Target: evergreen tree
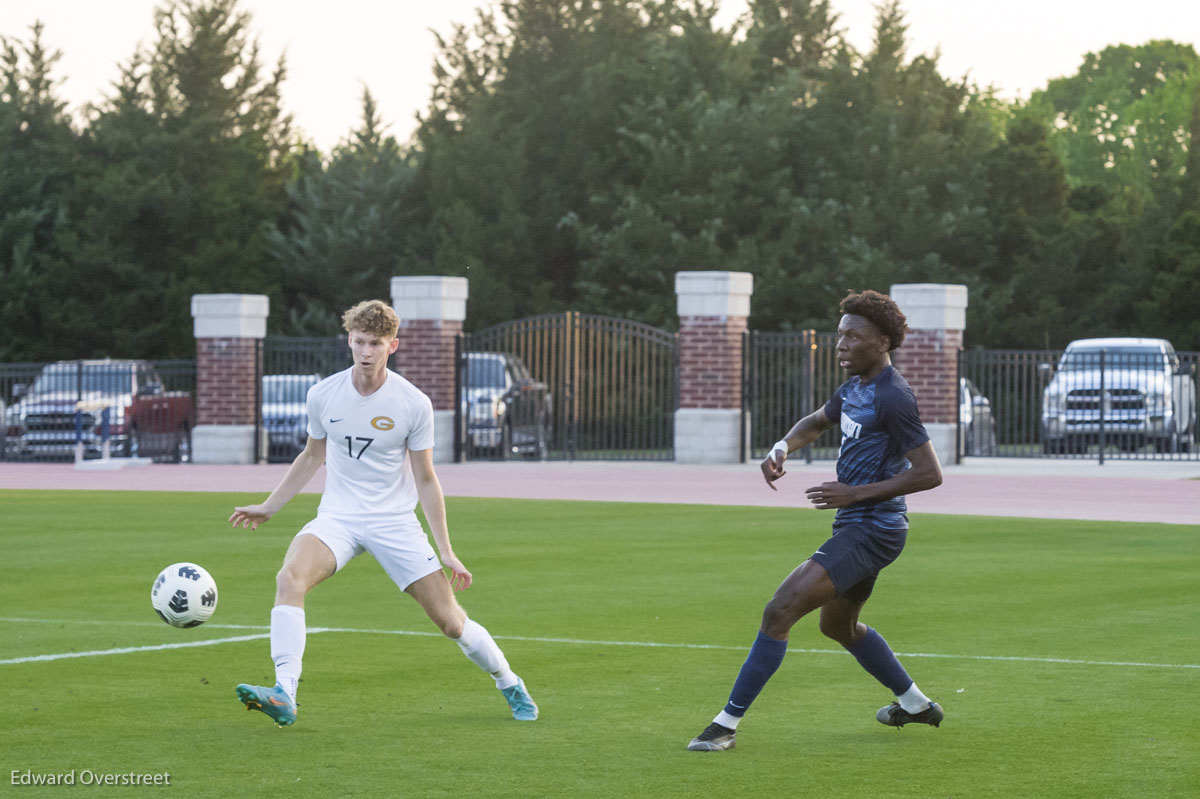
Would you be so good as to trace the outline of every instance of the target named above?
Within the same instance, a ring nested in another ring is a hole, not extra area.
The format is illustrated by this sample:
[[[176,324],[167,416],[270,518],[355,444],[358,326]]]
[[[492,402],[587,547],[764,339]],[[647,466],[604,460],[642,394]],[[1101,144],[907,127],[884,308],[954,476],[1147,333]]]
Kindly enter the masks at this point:
[[[374,98],[364,86],[362,97],[362,124],[336,149],[326,169],[315,152],[308,153],[297,179],[287,186],[291,210],[289,222],[272,232],[271,251],[282,267],[283,295],[288,314],[285,332],[295,335],[331,335],[340,330],[340,313],[363,298],[388,298],[390,276],[423,271],[410,256],[415,233],[412,204],[414,168],[393,137],[386,134]]]
[[[196,293],[266,293],[279,303],[279,269],[267,253],[268,232],[284,212],[284,182],[289,170],[290,120],[278,103],[285,72],[282,57],[271,76],[263,76],[257,42],[250,36],[250,15],[237,11],[237,0],[173,0],[155,11],[156,41],[148,51],[138,53],[123,67],[116,94],[100,106],[83,139],[85,171],[77,198],[80,239],[71,268],[84,279],[78,292],[63,303],[61,325],[89,316],[83,332],[97,354],[182,357],[193,353],[189,298]],[[98,313],[94,309],[97,295],[108,298]]]
[[[67,288],[55,282],[62,278],[60,248],[70,236],[70,197],[78,166],[76,134],[72,130],[64,103],[55,95],[52,71],[61,54],[47,50],[43,38],[43,25],[35,23],[27,43],[0,38],[0,246],[0,361],[56,357],[58,347],[69,346],[69,340],[52,340],[53,331],[46,318],[58,292]]]

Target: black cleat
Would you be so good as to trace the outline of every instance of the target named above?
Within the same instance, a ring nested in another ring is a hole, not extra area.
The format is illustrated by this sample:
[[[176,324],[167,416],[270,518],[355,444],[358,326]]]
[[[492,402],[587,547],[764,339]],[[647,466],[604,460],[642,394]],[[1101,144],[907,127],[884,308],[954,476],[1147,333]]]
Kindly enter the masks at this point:
[[[935,727],[939,727],[941,722],[944,718],[944,710],[935,702],[931,702],[928,708],[917,713],[910,713],[904,710],[897,701],[880,709],[877,713],[876,717],[879,722],[888,726],[901,727],[910,723],[919,723],[928,724]]]
[[[720,751],[734,748],[736,731],[714,722],[708,725],[703,731],[688,744],[687,749],[691,751]]]

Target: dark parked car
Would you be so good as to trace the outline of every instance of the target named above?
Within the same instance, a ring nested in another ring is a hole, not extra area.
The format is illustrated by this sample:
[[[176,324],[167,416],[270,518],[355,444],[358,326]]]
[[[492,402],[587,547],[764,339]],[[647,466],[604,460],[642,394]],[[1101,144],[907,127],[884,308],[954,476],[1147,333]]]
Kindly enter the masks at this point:
[[[977,386],[969,378],[960,378],[959,409],[959,446],[960,456],[992,456],[996,454],[996,425],[989,399],[981,393]]]
[[[545,459],[551,430],[552,398],[546,384],[534,379],[520,357],[507,353],[469,352],[465,356],[461,406],[466,425],[465,445],[469,457],[507,457],[520,453],[528,458]]]
[[[318,374],[277,374],[263,376],[262,393],[262,412],[263,426],[267,434],[268,446],[267,461],[272,462],[291,462],[304,448],[307,441],[307,423],[306,398],[308,389],[321,379]]]

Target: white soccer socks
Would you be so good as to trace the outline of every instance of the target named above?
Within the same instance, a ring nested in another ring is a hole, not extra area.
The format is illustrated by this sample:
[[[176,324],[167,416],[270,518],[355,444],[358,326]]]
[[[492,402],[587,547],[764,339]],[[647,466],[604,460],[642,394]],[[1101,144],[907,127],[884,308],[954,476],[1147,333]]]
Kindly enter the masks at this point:
[[[713,720],[715,724],[719,724],[731,730],[736,730],[743,717],[732,716],[723,709]]]
[[[465,621],[462,636],[454,640],[462,650],[466,657],[494,678],[498,688],[503,690],[517,684],[520,680],[511,669],[504,655],[488,631],[483,626],[469,618]]]
[[[897,696],[897,700],[903,710],[909,713],[918,713],[925,710],[930,706],[931,700],[925,695],[921,691],[914,682],[907,691],[902,694]]]
[[[302,660],[306,642],[306,629],[305,612],[303,608],[287,605],[278,605],[271,610],[270,641],[270,652],[275,665],[277,681],[294,702],[302,669]]]

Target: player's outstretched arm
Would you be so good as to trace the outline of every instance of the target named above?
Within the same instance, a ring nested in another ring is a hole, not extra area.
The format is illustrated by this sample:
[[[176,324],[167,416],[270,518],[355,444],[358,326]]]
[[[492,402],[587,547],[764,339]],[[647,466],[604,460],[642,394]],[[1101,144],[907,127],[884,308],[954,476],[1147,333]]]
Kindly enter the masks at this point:
[[[418,498],[438,551],[442,564],[451,571],[449,578],[452,589],[458,591],[468,588],[474,579],[472,575],[454,553],[450,542],[446,517],[443,491],[433,466],[433,453],[432,449],[409,452]]]
[[[829,420],[823,407],[798,421],[783,439],[776,443],[761,464],[761,469],[768,486],[773,490],[777,490],[773,483],[786,474],[783,465],[790,452],[804,447],[814,442],[826,430],[833,425],[833,421]]]
[[[263,503],[245,506],[236,507],[229,520],[234,527],[249,527],[253,530],[259,525],[267,521],[302,489],[306,486],[324,462],[326,450],[326,439],[315,439],[310,436],[305,448],[292,463],[280,483]]]

